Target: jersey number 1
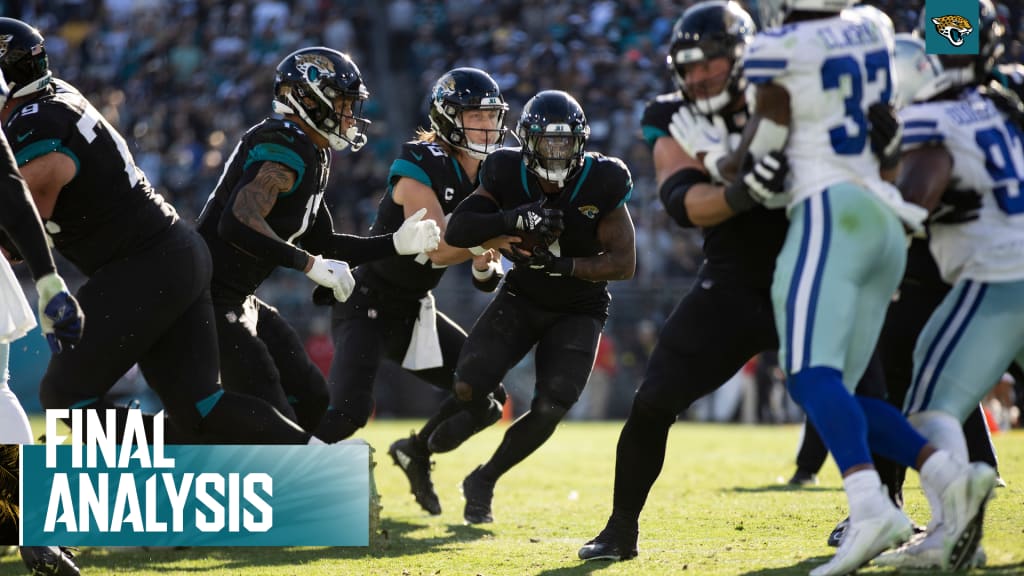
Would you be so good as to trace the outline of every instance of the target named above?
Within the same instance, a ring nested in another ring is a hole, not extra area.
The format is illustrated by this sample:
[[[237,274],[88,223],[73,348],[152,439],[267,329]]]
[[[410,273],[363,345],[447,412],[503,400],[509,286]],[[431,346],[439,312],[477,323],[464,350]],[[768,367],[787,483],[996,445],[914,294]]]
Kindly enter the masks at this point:
[[[838,56],[826,59],[822,66],[822,89],[827,90],[841,90],[844,96],[845,118],[843,124],[834,126],[829,129],[830,142],[835,153],[842,155],[859,155],[865,150],[869,128],[863,105],[865,76],[868,83],[885,82],[879,100],[884,103],[890,103],[893,85],[890,75],[890,57],[888,51],[884,49],[865,54],[863,72],[861,63],[851,55]],[[856,130],[852,135],[848,129],[851,123],[856,126]]]

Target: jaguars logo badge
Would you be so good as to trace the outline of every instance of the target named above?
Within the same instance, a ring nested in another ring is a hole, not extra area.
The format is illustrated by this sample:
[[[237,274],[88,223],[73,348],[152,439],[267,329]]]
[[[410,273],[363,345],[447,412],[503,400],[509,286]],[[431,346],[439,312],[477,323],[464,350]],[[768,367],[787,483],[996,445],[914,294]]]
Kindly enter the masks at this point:
[[[592,205],[585,205],[578,208],[580,213],[589,219],[594,219],[599,212],[599,210],[596,206]]]
[[[973,32],[973,28],[967,19],[958,15],[947,15],[931,19],[938,33],[949,41],[952,46],[957,47],[963,45],[965,38]]]
[[[333,63],[327,58],[319,54],[301,54],[296,57],[296,67],[310,82],[317,83],[322,76],[335,76],[335,71]]]
[[[3,59],[7,54],[10,41],[13,39],[13,35],[8,34],[6,35],[0,35],[0,59]]]

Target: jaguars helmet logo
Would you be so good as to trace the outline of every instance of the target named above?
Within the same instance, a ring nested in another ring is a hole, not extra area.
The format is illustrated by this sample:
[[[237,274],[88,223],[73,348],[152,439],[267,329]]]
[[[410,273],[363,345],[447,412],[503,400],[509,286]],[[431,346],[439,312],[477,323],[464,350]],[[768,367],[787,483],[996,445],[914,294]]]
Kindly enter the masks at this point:
[[[5,35],[0,35],[0,59],[3,59],[7,54],[10,41],[13,39],[13,35],[9,34]]]
[[[320,78],[324,76],[335,76],[335,71],[334,64],[327,58],[319,54],[301,54],[296,57],[295,66],[306,78],[310,82],[314,84],[318,83]]]
[[[594,219],[599,212],[599,210],[596,206],[592,205],[585,205],[578,208],[580,213],[589,219]]]
[[[973,28],[967,19],[958,15],[947,15],[931,19],[936,28],[937,32],[944,37],[955,47],[963,45],[965,38],[973,32]]]

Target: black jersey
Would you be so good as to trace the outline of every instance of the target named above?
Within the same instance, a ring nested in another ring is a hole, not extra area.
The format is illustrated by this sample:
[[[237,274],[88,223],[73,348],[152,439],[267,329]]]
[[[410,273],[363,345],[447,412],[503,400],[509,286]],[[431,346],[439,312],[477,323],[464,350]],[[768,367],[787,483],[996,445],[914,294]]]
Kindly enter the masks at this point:
[[[628,201],[633,186],[629,170],[621,160],[588,151],[584,158],[584,166],[564,186],[557,196],[548,195],[545,207],[560,209],[563,213],[564,229],[559,239],[549,247],[557,257],[589,257],[599,255],[603,250],[597,235],[598,224],[608,214]],[[606,319],[610,299],[605,281],[593,282],[571,277],[552,277],[541,271],[516,265],[506,276],[506,285],[511,292],[529,298],[539,306],[564,312],[583,313]],[[481,166],[480,185],[495,198],[502,209],[509,209],[539,200],[545,196],[536,177],[526,169],[519,148],[505,148],[490,154]]]
[[[178,218],[174,208],[155,192],[143,173],[136,165],[124,139],[77,90],[63,81],[55,80],[51,87],[18,106],[3,127],[19,166],[52,152],[64,153],[75,162],[75,176],[60,192],[51,217],[44,222],[56,249],[89,277],[105,264],[132,254],[148,246],[148,242],[171,226]]]
[[[247,131],[226,163],[224,170],[199,219],[198,226],[212,253],[214,269],[211,291],[215,302],[234,303],[251,294],[277,267],[276,263],[253,256],[220,237],[218,230],[221,215],[232,208],[236,192],[255,178],[264,162],[271,161],[287,166],[297,174],[293,189],[279,195],[265,220],[279,237],[292,245],[300,244],[305,234],[312,230],[324,204],[323,199],[330,167],[330,152],[317,147],[305,132],[292,121],[268,118]]]
[[[703,229],[705,262],[703,272],[715,275],[725,274],[762,287],[770,287],[776,257],[784,241],[788,225],[785,209],[767,210],[759,206],[751,210],[734,216],[719,224]],[[683,103],[682,96],[678,92],[658,96],[647,104],[641,121],[644,138],[652,147],[659,137],[671,137],[668,129],[672,116]],[[746,112],[723,117],[731,134],[741,134],[746,121]]]
[[[377,215],[370,231],[376,236],[395,232],[405,220],[403,207],[393,201],[392,191],[400,178],[410,178],[432,189],[445,215],[449,215],[463,199],[475,190],[477,182],[468,178],[455,158],[451,156],[440,146],[429,142],[414,141],[403,144],[399,157],[392,163],[388,177],[387,192],[380,202]],[[355,274],[358,279],[395,295],[407,294],[411,298],[419,298],[438,285],[447,266],[433,264],[427,256],[423,253],[416,255],[400,255],[370,262],[358,268]]]

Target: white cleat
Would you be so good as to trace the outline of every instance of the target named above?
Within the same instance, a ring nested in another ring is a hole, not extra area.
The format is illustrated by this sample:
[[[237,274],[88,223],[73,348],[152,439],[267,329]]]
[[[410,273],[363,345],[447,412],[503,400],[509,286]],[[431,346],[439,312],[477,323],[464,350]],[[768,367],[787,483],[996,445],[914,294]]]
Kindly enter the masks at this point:
[[[945,532],[943,526],[939,525],[932,531],[928,533],[915,535],[908,543],[895,550],[881,554],[871,563],[875,565],[905,569],[927,570],[936,571],[941,570],[945,556],[943,546],[943,537]],[[983,550],[979,545],[974,553],[969,562],[964,565],[965,568],[974,568],[984,566],[987,558]]]
[[[958,570],[966,566],[968,561],[972,559],[981,540],[985,506],[992,494],[996,484],[996,472],[991,466],[976,461],[967,467],[967,474],[954,480],[941,495],[943,510],[943,558],[942,569],[947,570]]]
[[[907,541],[913,533],[913,525],[903,512],[890,503],[886,513],[879,516],[850,523],[833,558],[828,562],[810,571],[810,576],[836,576],[850,574],[886,550]]]

